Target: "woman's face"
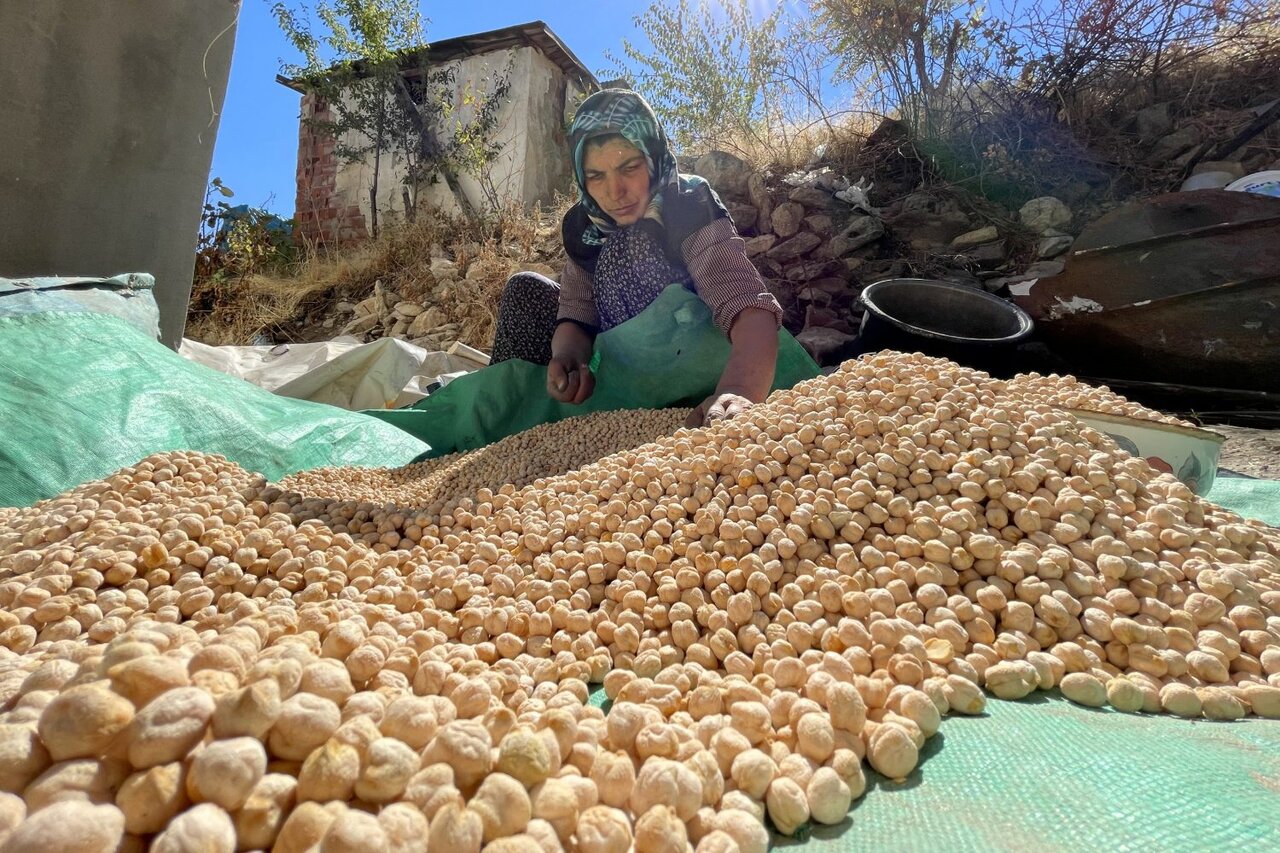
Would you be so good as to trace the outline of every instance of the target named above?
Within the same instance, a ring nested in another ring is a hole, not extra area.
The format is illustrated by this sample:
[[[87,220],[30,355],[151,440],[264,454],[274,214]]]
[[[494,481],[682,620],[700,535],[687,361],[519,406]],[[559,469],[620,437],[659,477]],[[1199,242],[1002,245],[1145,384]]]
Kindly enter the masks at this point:
[[[588,144],[584,157],[583,166],[586,190],[596,204],[620,226],[628,226],[640,220],[648,208],[650,184],[648,169],[644,154],[636,147],[622,138],[609,138],[599,144]]]

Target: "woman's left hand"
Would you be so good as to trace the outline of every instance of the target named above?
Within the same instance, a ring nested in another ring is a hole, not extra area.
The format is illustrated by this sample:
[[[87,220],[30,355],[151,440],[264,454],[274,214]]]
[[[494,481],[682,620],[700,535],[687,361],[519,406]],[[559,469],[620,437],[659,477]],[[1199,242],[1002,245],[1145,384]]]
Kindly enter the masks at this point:
[[[752,401],[745,397],[733,392],[716,392],[707,398],[689,414],[685,426],[692,428],[706,425],[718,420],[731,418],[743,412],[753,405]]]

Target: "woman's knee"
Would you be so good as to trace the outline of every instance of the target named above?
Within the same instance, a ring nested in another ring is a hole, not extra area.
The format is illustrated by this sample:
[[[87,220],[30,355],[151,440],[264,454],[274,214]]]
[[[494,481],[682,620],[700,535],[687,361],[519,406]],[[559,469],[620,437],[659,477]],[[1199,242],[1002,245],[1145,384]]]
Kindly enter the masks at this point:
[[[533,300],[550,296],[558,299],[559,291],[559,284],[544,275],[534,272],[518,272],[509,277],[504,286],[502,296],[503,300],[512,299],[526,299]]]

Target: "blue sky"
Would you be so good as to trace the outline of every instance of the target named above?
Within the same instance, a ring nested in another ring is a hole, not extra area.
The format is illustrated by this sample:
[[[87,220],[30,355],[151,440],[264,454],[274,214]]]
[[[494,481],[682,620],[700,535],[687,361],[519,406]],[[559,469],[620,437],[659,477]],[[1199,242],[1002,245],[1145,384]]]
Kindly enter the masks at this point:
[[[298,62],[298,57],[284,38],[270,12],[271,0],[245,0],[239,22],[231,74],[211,171],[236,193],[232,203],[263,206],[288,218],[294,208],[299,96],[274,81],[282,63]],[[632,20],[649,6],[649,0],[524,0],[474,0],[443,4],[423,3],[428,22],[428,40],[448,38],[536,20],[544,20],[589,69],[596,73],[609,66],[604,52],[620,53],[622,39],[644,43]]]

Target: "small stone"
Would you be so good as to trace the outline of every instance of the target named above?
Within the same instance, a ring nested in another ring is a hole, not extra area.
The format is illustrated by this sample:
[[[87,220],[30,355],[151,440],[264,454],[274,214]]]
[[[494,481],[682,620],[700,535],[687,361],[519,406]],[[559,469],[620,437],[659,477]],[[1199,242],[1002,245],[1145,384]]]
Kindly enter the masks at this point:
[[[839,251],[834,251],[835,247],[828,254],[832,257],[840,257],[876,241],[885,235],[884,223],[876,216],[860,216],[852,220],[832,241],[844,241],[838,245]]]
[[[969,249],[964,250],[964,256],[973,262],[985,267],[992,267],[997,266],[1005,260],[1007,255],[1007,245],[1005,240],[997,240],[997,241],[985,243]]]
[[[693,171],[708,181],[718,194],[743,198],[749,196],[749,179],[752,173],[750,165],[733,154],[721,151],[711,151],[700,156],[693,165]]]
[[[791,260],[807,254],[821,244],[822,239],[811,232],[803,232],[792,238],[786,240],[770,249],[767,254],[771,258],[780,262]]]
[[[740,231],[754,228],[759,218],[759,210],[753,206],[726,200],[725,205],[736,228]]]
[[[356,304],[346,301],[339,301],[336,305],[336,311],[343,313],[354,313],[357,307]]]
[[[771,227],[771,217],[773,208],[772,201],[767,189],[764,175],[759,172],[754,172],[748,177],[747,188],[747,194],[751,204],[758,212],[757,229],[763,233]]]
[[[823,237],[827,237],[832,236],[835,232],[835,226],[831,216],[824,214],[816,214],[806,217],[804,220],[805,226],[811,231]]]
[[[833,195],[816,187],[802,186],[793,190],[788,196],[789,200],[803,205],[808,208],[827,209],[834,207]]]
[[[433,306],[415,317],[409,327],[408,332],[410,337],[415,338],[426,334],[441,325],[444,318],[439,309]]]
[[[375,314],[366,314],[357,317],[340,330],[340,335],[361,335],[371,330],[379,324],[379,317]]]
[[[394,313],[407,318],[414,318],[425,310],[423,305],[408,301],[400,301],[394,307]]]
[[[808,327],[796,335],[796,339],[810,354],[817,361],[821,364],[833,358],[842,349],[855,340],[854,336],[827,327]]]
[[[399,319],[391,327],[388,333],[389,337],[402,337],[408,330],[411,324],[410,320],[404,319]]]
[[[456,263],[451,260],[444,258],[432,258],[430,265],[430,270],[433,276],[438,280],[443,280],[456,278],[458,274],[458,269]]]
[[[330,317],[324,320],[321,324],[323,328],[333,328],[336,323],[336,318]]]
[[[951,247],[961,249],[979,245],[997,240],[999,236],[998,229],[994,226],[988,226],[967,232],[958,236],[951,241]]]
[[[1135,120],[1139,137],[1144,142],[1151,142],[1173,131],[1173,122],[1170,112],[1170,102],[1165,102],[1150,106],[1136,113]]]
[[[753,257],[766,252],[770,249],[778,242],[779,238],[776,234],[764,234],[759,236],[749,238],[745,240],[746,253],[748,257]]]
[[[1020,210],[1019,215],[1020,221],[1029,229],[1038,234],[1043,234],[1052,229],[1058,229],[1070,223],[1073,215],[1069,207],[1059,199],[1049,196],[1029,200]]]
[[[1172,160],[1186,153],[1201,142],[1201,133],[1193,126],[1187,126],[1160,138],[1146,159],[1148,163],[1158,165]]]
[[[805,210],[803,206],[795,202],[785,202],[772,211],[771,222],[773,232],[780,237],[786,238],[794,236],[799,230],[805,214]]]
[[[1042,259],[1054,258],[1062,254],[1070,248],[1073,242],[1073,238],[1065,235],[1060,235],[1056,236],[1047,236],[1042,238],[1038,244],[1038,257]]]

